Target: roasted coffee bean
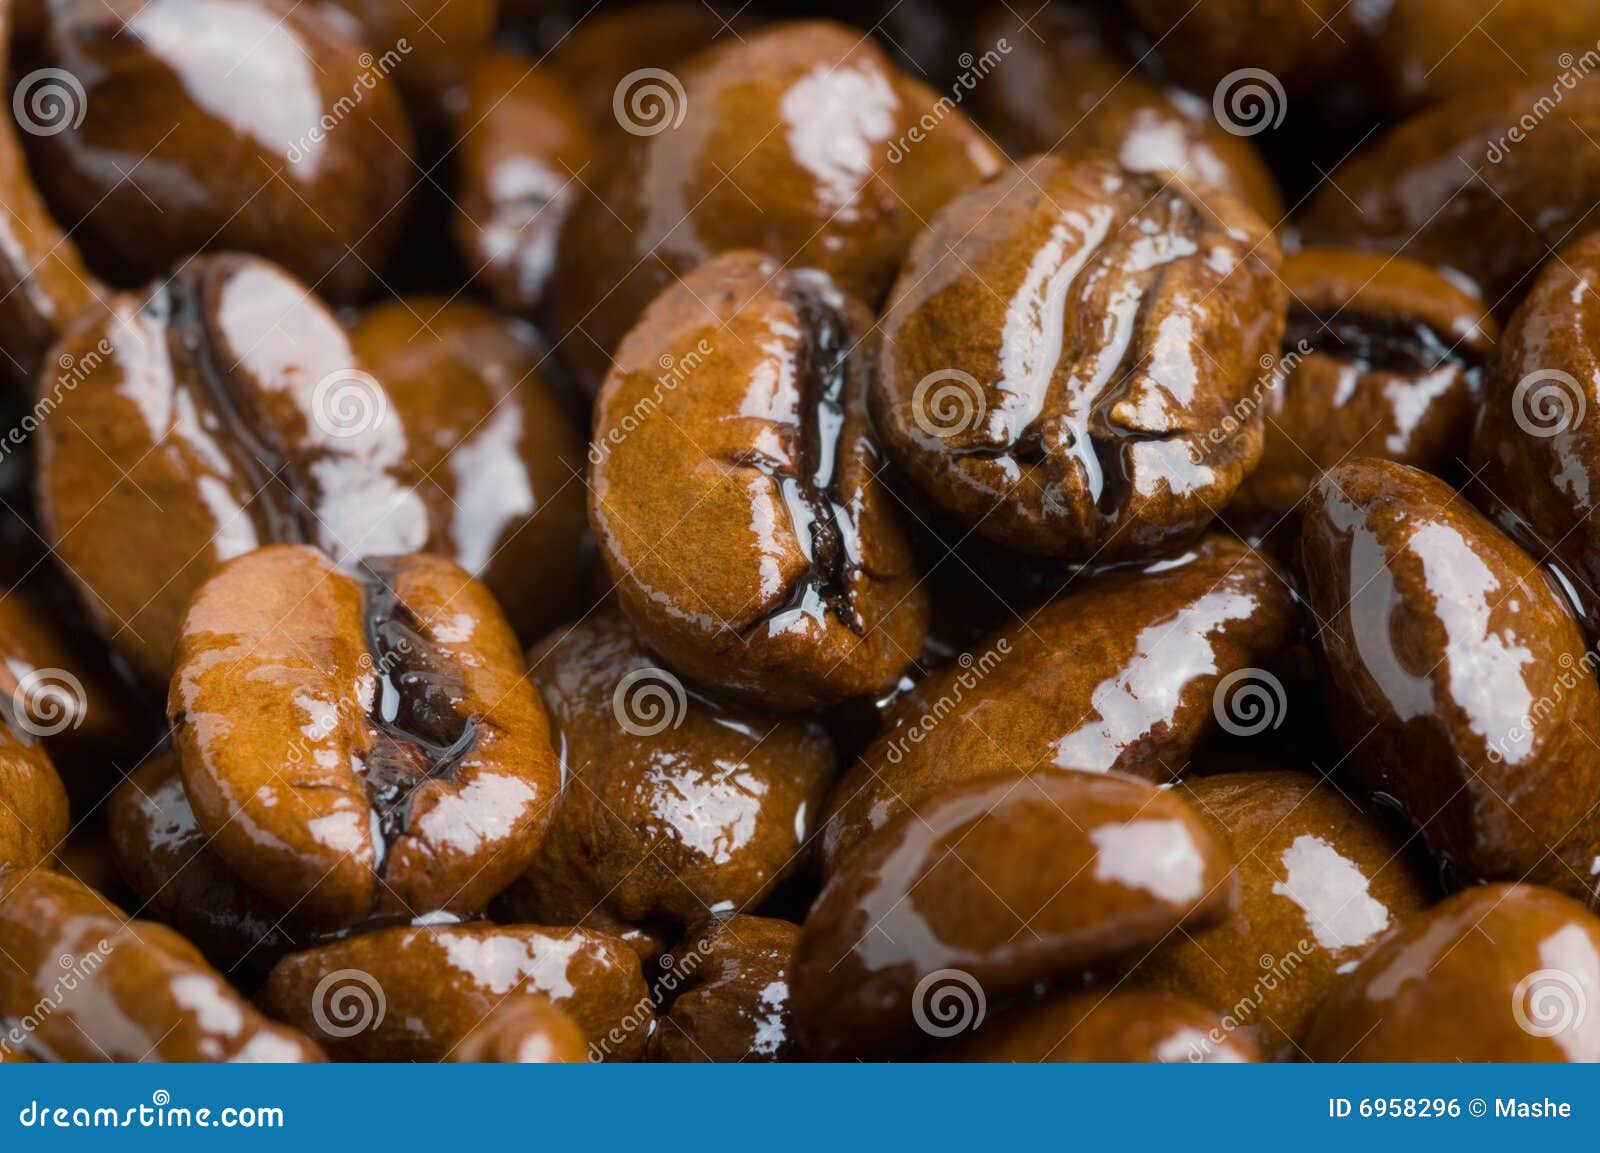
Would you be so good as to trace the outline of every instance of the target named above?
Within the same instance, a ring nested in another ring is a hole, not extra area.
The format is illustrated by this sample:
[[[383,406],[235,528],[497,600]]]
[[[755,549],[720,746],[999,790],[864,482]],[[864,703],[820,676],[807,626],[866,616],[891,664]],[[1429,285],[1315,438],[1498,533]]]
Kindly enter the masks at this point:
[[[1313,1021],[1305,1044],[1313,1061],[1557,1062],[1600,1062],[1600,1018],[1592,1012],[1593,996],[1600,987],[1600,920],[1570,899],[1537,885],[1484,885],[1457,894],[1391,932],[1329,991]]]
[[[1527,879],[1563,890],[1591,903],[1596,899],[1595,861],[1600,858],[1600,753],[1591,737],[1600,730],[1600,693],[1583,635],[1552,581],[1539,566],[1442,481],[1402,465],[1364,458],[1328,470],[1308,498],[1299,554],[1308,604],[1316,616],[1333,720],[1357,781],[1401,810],[1436,857],[1446,877],[1457,882]]]
[[[1540,561],[1558,566],[1592,639],[1600,635],[1600,530],[1593,517],[1600,500],[1600,289],[1600,235],[1591,235],[1564,249],[1537,278],[1508,325],[1480,404],[1471,447],[1472,494],[1502,529]]]
[[[323,1060],[318,1047],[300,1033],[267,1020],[210,968],[192,945],[166,927],[131,919],[96,893],[68,877],[44,870],[0,872],[0,941],[0,1050],[21,1050],[44,1059],[59,1061],[298,1062]],[[58,1002],[42,1012],[40,996],[53,994]]]
[[[1188,998],[1157,991],[1120,988],[1067,991],[1022,1001],[1009,1011],[983,1024],[976,1035],[954,1044],[941,1055],[951,1060],[977,1062],[1038,1062],[1243,1063],[1261,1059],[1249,1038],[1229,1028],[1223,1016]]]
[[[1169,177],[1126,172],[1105,158],[1041,157],[953,200],[914,245],[882,319],[883,346],[871,409],[891,456],[934,503],[990,540],[1024,552],[1102,562],[1153,556],[1196,538],[1259,460],[1262,442],[1262,413],[1235,414],[1261,359],[1277,352],[1287,306],[1277,242],[1254,214],[1230,197],[1195,191]]]
[[[632,1060],[642,1053],[652,1024],[651,998],[643,980],[637,956],[620,939],[582,929],[466,924],[381,929],[285,957],[276,965],[260,997],[267,1010],[322,1040],[331,1054],[348,1060],[435,1061],[443,1059],[510,1000],[533,996],[564,1011],[580,1028],[590,1047],[591,1059]]]
[[[1332,172],[1300,221],[1308,243],[1363,247],[1460,270],[1481,286],[1492,309],[1503,316],[1528,286],[1526,278],[1583,225],[1600,193],[1600,154],[1589,144],[1600,132],[1600,77],[1583,77],[1555,102],[1547,79],[1478,90],[1434,106],[1397,124]],[[1549,109],[1532,131],[1525,126],[1535,107]]]
[[[1233,889],[1227,848],[1177,795],[1120,774],[1050,771],[949,787],[915,812],[903,813],[843,857],[806,919],[794,959],[793,1009],[802,1047],[817,1058],[890,1053],[914,1047],[919,1035],[950,1035],[951,1016],[969,1016],[980,1001],[998,1002],[1044,980],[1063,978],[1148,950],[1181,925],[1195,930],[1220,920],[1230,909]]]
[[[787,921],[764,917],[737,916],[715,919],[688,935],[679,945],[656,985],[672,997],[669,1010],[658,1019],[649,1054],[653,1060],[673,1062],[736,1062],[793,1060],[799,1056],[789,1007],[791,968],[799,927]]]
[[[409,187],[411,132],[391,82],[326,10],[285,0],[244,0],[228,4],[196,0],[57,0],[31,66],[58,69],[69,76],[71,120],[29,140],[42,190],[84,251],[128,284],[166,274],[171,263],[200,250],[236,249],[266,255],[332,297],[351,298],[366,286],[401,234],[401,201]]]
[[[346,926],[374,917],[412,918],[441,910],[476,913],[528,865],[549,823],[562,780],[543,708],[525,677],[517,642],[488,591],[456,565],[431,555],[371,559],[355,573],[338,572],[324,556],[306,546],[275,546],[256,550],[224,566],[198,590],[185,617],[168,709],[187,796],[213,850],[250,884],[317,925]]]
[[[1297,615],[1291,592],[1271,561],[1230,538],[1208,537],[1185,557],[1088,581],[970,649],[960,660],[920,682],[891,706],[887,728],[835,787],[821,847],[830,870],[850,847],[903,811],[921,812],[951,786],[981,777],[1025,774],[1037,768],[1118,771],[1161,782],[1177,776],[1199,744],[1231,710],[1244,707],[1231,696],[1252,686],[1271,694],[1273,683],[1263,669],[1289,640]],[[1269,722],[1281,723],[1285,701],[1273,699]]]
[[[591,388],[603,377],[607,358],[653,296],[714,254],[740,249],[764,250],[787,264],[826,271],[848,292],[871,304],[881,299],[916,232],[954,193],[996,172],[1001,159],[959,109],[944,109],[934,118],[935,93],[895,71],[875,45],[852,30],[828,23],[790,23],[712,47],[685,62],[677,76],[681,89],[639,81],[616,92],[616,114],[624,129],[608,173],[579,201],[563,235],[557,273],[563,289],[554,301],[564,349]]]
[[[1584,72],[1574,73],[1574,65],[1600,43],[1600,3],[1595,0],[1566,0],[1558,5],[1539,0],[1394,0],[1388,7],[1381,37],[1376,42],[1376,56],[1391,107],[1399,113],[1504,83],[1544,80],[1553,90],[1559,81],[1564,86],[1593,67],[1592,55]]]
[[[1284,205],[1271,172],[1248,138],[1230,132],[1217,122],[1206,102],[1181,89],[1163,85],[1141,74],[1121,41],[1120,28],[1101,8],[1056,3],[1025,15],[1000,2],[987,9],[971,37],[977,44],[994,46],[966,72],[977,118],[1015,158],[1042,152],[1098,150],[1113,154],[1130,172],[1173,172],[1195,184],[1213,187],[1244,202],[1266,222],[1275,225],[1284,217]]]
[[[1499,329],[1483,304],[1437,271],[1404,259],[1345,249],[1309,249],[1286,258],[1282,274],[1292,300],[1280,355],[1257,376],[1257,394],[1246,401],[1265,410],[1265,447],[1259,467],[1243,482],[1223,518],[1236,531],[1259,533],[1293,525],[1293,515],[1321,471],[1353,457],[1381,457],[1437,473],[1459,467],[1471,426],[1473,406]]]
[[[1203,816],[1234,857],[1240,897],[1237,908],[1216,927],[1184,937],[1176,935],[1139,963],[1133,981],[1173,990],[1226,1013],[1274,1059],[1295,1059],[1306,1026],[1321,994],[1383,934],[1422,912],[1432,897],[1388,829],[1345,796],[1338,785],[1312,772],[1248,771],[1186,778],[1173,790]]]
[[[339,561],[420,550],[429,539],[429,521],[402,425],[381,386],[362,371],[337,320],[299,282],[266,261],[231,254],[197,259],[140,298],[120,295],[107,313],[88,318],[65,337],[51,355],[83,366],[78,380],[39,428],[38,487],[42,530],[80,591],[89,618],[150,686],[166,688],[182,612],[190,596],[220,563],[265,543],[303,541],[321,546]]]
[[[10,698],[0,698],[0,765],[0,843],[0,870],[12,865],[29,870],[49,863],[52,854],[66,837],[68,829],[68,799],[60,778],[37,738],[24,727]]]
[[[1345,0],[1128,0],[1128,7],[1157,45],[1164,64],[1197,90],[1209,90],[1220,84],[1229,95],[1242,80],[1264,86],[1259,76],[1234,78],[1240,70],[1267,71],[1278,84],[1276,98],[1269,87],[1249,99],[1281,99],[1284,91],[1311,92],[1345,64],[1362,44],[1363,34],[1372,32],[1384,6],[1350,3]],[[1228,95],[1227,99],[1244,100],[1242,96]]]
[[[596,407],[590,473],[590,519],[620,601],[648,643],[690,678],[781,707],[816,706],[883,689],[908,665],[920,646],[928,609],[896,502],[886,487],[866,408],[874,345],[870,314],[820,272],[784,270],[777,259],[740,251],[708,261],[660,296],[621,345]]]
[[[580,192],[594,153],[591,130],[574,98],[554,75],[536,66],[534,59],[502,50],[479,55],[466,73],[460,105],[454,116],[459,140],[455,155],[459,211],[454,218],[454,235],[465,262],[499,307],[526,316],[539,310],[552,275],[560,229]]]
[[[189,804],[175,758],[167,753],[151,759],[127,777],[106,802],[106,818],[118,871],[140,901],[140,911],[163,920],[196,946],[230,981],[242,986],[257,986],[280,957],[309,941],[309,933],[295,918],[248,884],[213,851]]]
[[[549,831],[514,894],[518,916],[540,923],[578,923],[600,908],[624,924],[693,924],[712,910],[751,909],[798,866],[835,768],[832,745],[819,723],[721,705],[689,690],[659,665],[624,617],[612,608],[553,634],[530,654],[529,667],[548,709],[566,784]]]
[[[508,999],[492,1010],[486,1019],[463,1038],[450,1052],[448,1061],[468,1063],[587,1063],[590,1059],[589,1043],[570,1015],[547,1000],[531,995]]]
[[[407,460],[426,477],[417,491],[428,507],[433,528],[429,551],[451,557],[493,591],[519,636],[531,643],[557,624],[578,617],[583,602],[584,438],[542,367],[543,357],[531,330],[470,302],[421,297],[382,304],[366,311],[349,334],[356,356],[379,379],[407,434]]]

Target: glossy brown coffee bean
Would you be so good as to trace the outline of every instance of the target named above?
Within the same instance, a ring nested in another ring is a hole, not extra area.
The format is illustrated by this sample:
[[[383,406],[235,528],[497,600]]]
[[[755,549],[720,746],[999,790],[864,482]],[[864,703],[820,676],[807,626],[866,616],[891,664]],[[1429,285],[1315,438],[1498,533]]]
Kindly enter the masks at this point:
[[[1128,7],[1158,46],[1162,62],[1187,83],[1204,92],[1225,83],[1239,70],[1266,70],[1279,82],[1280,91],[1311,92],[1349,59],[1375,21],[1370,10],[1381,6],[1354,4],[1341,0],[1129,0]]]
[[[615,937],[580,929],[468,924],[383,929],[287,956],[276,965],[260,997],[267,1010],[323,1040],[330,1053],[345,1060],[438,1061],[452,1053],[457,1045],[511,999],[534,996],[563,1010],[581,1028],[595,1059],[632,1060],[642,1053],[652,1021],[651,1002],[635,953]]]
[[[455,239],[469,270],[500,307],[517,314],[532,315],[542,304],[552,273],[561,229],[587,178],[595,154],[590,128],[576,101],[556,75],[537,66],[534,58],[506,51],[491,51],[476,58],[466,72],[459,108],[453,113],[459,139],[453,159],[457,175]]]
[[[945,789],[980,777],[1023,774],[1038,768],[1116,771],[1164,782],[1178,775],[1201,740],[1216,730],[1219,718],[1239,711],[1238,721],[1281,725],[1286,701],[1263,669],[1288,642],[1298,614],[1290,590],[1270,559],[1229,538],[1208,537],[1184,558],[1089,581],[974,646],[960,660],[922,680],[891,707],[887,728],[838,784],[829,805],[822,846],[827,868],[834,868],[848,848],[904,811],[921,812]],[[1263,701],[1271,715],[1250,718],[1233,694],[1253,688],[1281,699]]]
[[[1600,525],[1593,520],[1600,498],[1600,314],[1600,236],[1590,235],[1565,248],[1536,279],[1508,325],[1480,404],[1471,447],[1472,495],[1502,528],[1539,560],[1562,569],[1591,638],[1600,633]]]
[[[1015,158],[1043,152],[1101,151],[1113,154],[1130,172],[1173,172],[1189,182],[1215,188],[1244,202],[1268,224],[1276,226],[1284,217],[1284,205],[1273,176],[1248,137],[1231,133],[1216,121],[1207,102],[1181,89],[1160,84],[1140,71],[1122,43],[1118,24],[1102,8],[1055,3],[1029,14],[999,3],[985,10],[970,38],[977,44],[992,46],[957,78],[963,95],[970,89],[976,117]]]
[[[1470,430],[1473,407],[1499,329],[1483,303],[1437,271],[1407,260],[1354,250],[1310,248],[1286,258],[1282,275],[1292,298],[1280,355],[1257,375],[1253,401],[1265,411],[1265,447],[1259,467],[1240,486],[1223,518],[1233,530],[1252,533],[1290,526],[1300,503],[1322,470],[1354,457],[1382,457],[1436,473],[1459,467]]]
[[[658,298],[623,342],[596,406],[590,470],[590,520],[621,603],[644,637],[674,668],[694,679],[780,707],[827,704],[887,687],[918,652],[928,609],[895,499],[888,493],[866,409],[874,346],[871,314],[816,270],[785,270],[777,259],[740,251],[706,262]]]
[[[463,1038],[450,1052],[448,1061],[466,1063],[587,1063],[590,1059],[589,1043],[570,1015],[547,1000],[531,995],[508,999],[492,1010],[486,1019]]]
[[[416,489],[421,476],[409,459],[406,433],[380,384],[362,371],[341,326],[303,285],[272,264],[249,257],[223,255],[196,259],[141,298],[119,295],[108,313],[81,322],[52,353],[84,367],[77,382],[38,429],[38,487],[43,532],[77,586],[90,620],[152,687],[166,688],[183,608],[196,588],[222,562],[265,543],[299,541],[317,544],[340,561],[415,551],[429,541],[428,508]]]
[[[562,240],[557,274],[564,290],[554,299],[563,348],[589,387],[597,386],[618,343],[651,299],[694,266],[719,253],[740,249],[760,249],[795,267],[820,269],[864,302],[880,300],[914,236],[937,209],[963,188],[996,172],[1001,159],[957,108],[934,117],[935,93],[895,71],[874,44],[851,29],[829,23],[789,23],[719,44],[683,63],[672,84],[658,77],[639,77],[616,94],[619,150],[604,177],[576,205]]]
[[[801,1043],[816,1058],[891,1053],[952,1032],[952,1016],[970,1021],[977,1005],[1021,993],[1037,982],[1071,975],[1153,947],[1178,927],[1201,928],[1226,916],[1233,895],[1228,851],[1195,812],[1174,794],[1120,774],[1041,772],[1027,776],[975,782],[945,790],[915,813],[904,813],[854,848],[831,877],[807,917],[794,957],[793,1007]]]
[[[280,957],[308,942],[309,934],[294,916],[260,893],[235,872],[212,849],[189,804],[175,757],[167,753],[151,759],[126,778],[106,802],[106,817],[118,871],[138,899],[141,912],[173,926],[231,981],[245,987],[257,985]]]
[[[1325,683],[1336,731],[1350,753],[1348,767],[1363,786],[1390,799],[1415,827],[1448,876],[1463,882],[1525,878],[1595,901],[1600,825],[1593,798],[1600,793],[1600,753],[1589,735],[1600,731],[1600,694],[1583,635],[1552,581],[1539,566],[1442,481],[1399,464],[1358,459],[1328,471],[1311,493],[1303,522],[1300,555],[1308,604],[1320,623],[1318,641],[1327,670]]]
[[[790,922],[766,917],[735,916],[715,919],[687,936],[678,946],[658,985],[673,983],[671,1007],[658,1020],[649,1051],[652,1060],[671,1062],[725,1062],[780,1061],[799,1057],[789,1005],[792,960],[800,929]]]
[[[357,573],[338,572],[322,554],[301,545],[258,549],[224,566],[198,590],[185,617],[168,709],[188,798],[213,850],[253,886],[310,921],[342,927],[377,915],[410,918],[441,910],[475,914],[527,866],[549,824],[561,779],[543,707],[523,675],[522,652],[489,592],[455,564],[428,554],[369,560]]]
[[[318,1047],[300,1033],[268,1020],[233,990],[187,941],[163,926],[131,919],[96,893],[67,877],[43,869],[0,875],[0,1017],[7,1025],[0,1048],[14,1048],[54,1061],[302,1062],[323,1060]],[[39,1008],[42,996],[57,1001],[46,1012]]]
[[[1600,3],[1595,0],[1565,0],[1557,5],[1540,0],[1392,0],[1375,50],[1391,107],[1400,113],[1503,83],[1543,80],[1554,89],[1599,66],[1595,51],[1600,40]]]
[[[96,304],[101,288],[85,267],[76,244],[65,236],[36,189],[17,129],[51,130],[74,119],[80,106],[75,92],[52,77],[31,74],[22,78],[13,91],[14,117],[0,117],[0,197],[8,210],[0,215],[0,348],[0,376],[26,398],[34,394],[35,379],[52,345],[77,317]],[[12,29],[16,4],[0,5],[0,60],[11,60]]]
[[[1394,126],[1333,171],[1309,205],[1301,223],[1306,240],[1313,244],[1358,246],[1460,270],[1481,286],[1488,304],[1502,316],[1528,286],[1526,279],[1581,228],[1600,192],[1600,155],[1588,143],[1600,133],[1600,78],[1588,76],[1554,102],[1548,80],[1474,91],[1430,108]],[[1543,117],[1533,121],[1534,107],[1550,107]]]
[[[585,445],[579,427],[542,367],[545,359],[530,329],[469,301],[416,296],[367,309],[349,334],[357,357],[381,383],[408,436],[407,460],[426,477],[417,492],[427,505],[434,528],[429,550],[450,557],[489,586],[520,637],[531,642],[558,624],[577,617],[582,609]]]
[[[977,1032],[940,1054],[948,1060],[968,1062],[1139,1063],[1243,1063],[1261,1060],[1249,1037],[1229,1029],[1221,1015],[1197,1002],[1170,993],[1121,987],[1061,992],[1022,1001],[998,1017],[984,1022]]]
[[[44,193],[85,251],[129,284],[165,274],[171,264],[197,251],[235,249],[266,255],[332,297],[349,298],[363,289],[386,258],[405,220],[400,207],[412,179],[411,134],[392,82],[362,43],[346,36],[342,22],[315,6],[280,0],[246,0],[227,4],[189,0],[64,0],[52,6],[48,31],[31,66],[59,69],[70,75],[79,106],[69,126],[29,140]]]
[[[422,130],[437,130],[447,118],[447,107],[473,61],[487,48],[495,29],[498,0],[320,0],[353,19],[352,38],[362,41],[369,50],[361,59],[371,61],[372,70],[397,82],[414,123]]]
[[[517,886],[517,914],[540,923],[577,923],[599,908],[623,923],[686,925],[703,919],[707,911],[750,909],[799,866],[836,763],[824,728],[814,722],[721,705],[688,689],[649,652],[623,616],[613,608],[553,634],[529,655],[529,668],[549,713],[566,783],[550,830]]]
[[[1262,443],[1262,414],[1235,415],[1263,356],[1276,353],[1287,307],[1278,246],[1265,225],[1241,203],[1215,193],[1200,194],[1166,177],[1126,172],[1107,159],[1049,157],[1032,159],[951,202],[913,246],[882,319],[883,349],[872,398],[873,417],[894,460],[935,504],[988,539],[1023,552],[1101,562],[1152,556],[1196,538],[1258,461]]]
[[[52,856],[68,833],[68,800],[63,784],[37,737],[25,728],[9,698],[0,703],[0,801],[0,869],[13,866],[28,870],[48,865]]]
[[[1171,938],[1139,962],[1133,980],[1184,994],[1229,1016],[1234,1028],[1256,1039],[1273,1059],[1292,1060],[1320,996],[1385,933],[1422,912],[1432,897],[1389,830],[1345,796],[1336,783],[1313,772],[1247,771],[1186,778],[1173,790],[1201,814],[1234,855],[1240,902],[1227,919],[1211,929]],[[1228,1030],[1230,1043],[1240,1035]]]
[[[1310,1059],[1318,1061],[1600,1062],[1600,1018],[1592,1011],[1600,982],[1600,920],[1568,898],[1533,884],[1477,886],[1455,895],[1386,936],[1326,995],[1305,1042]]]

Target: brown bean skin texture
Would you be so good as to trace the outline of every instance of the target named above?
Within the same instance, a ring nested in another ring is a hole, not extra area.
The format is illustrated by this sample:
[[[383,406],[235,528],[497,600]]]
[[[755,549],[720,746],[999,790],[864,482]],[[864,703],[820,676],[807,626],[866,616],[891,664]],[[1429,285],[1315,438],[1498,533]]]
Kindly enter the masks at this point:
[[[596,154],[591,130],[573,96],[553,74],[536,66],[535,59],[506,51],[490,51],[475,59],[465,75],[461,105],[454,117],[459,139],[455,154],[459,211],[453,217],[453,235],[465,262],[499,307],[514,314],[532,315],[540,308],[550,283],[561,227],[582,189],[582,182]]]
[[[1199,92],[1209,90],[1239,69],[1254,68],[1268,71],[1293,92],[1314,91],[1320,81],[1341,66],[1359,44],[1366,18],[1363,7],[1340,0],[1129,0],[1128,8],[1157,43],[1164,63]]]
[[[1312,1061],[1441,1062],[1594,1062],[1600,1059],[1600,1024],[1586,995],[1600,984],[1600,920],[1569,898],[1538,885],[1500,884],[1471,888],[1453,896],[1390,933],[1329,991],[1312,1023],[1305,1047]]]
[[[257,986],[280,957],[306,943],[310,934],[295,919],[245,882],[212,850],[189,805],[175,757],[168,753],[151,759],[127,777],[105,805],[111,841],[120,874],[149,914],[160,918],[186,937],[232,982],[241,986]]]
[[[451,1055],[459,1043],[513,997],[537,996],[567,1013],[580,1028],[597,1059],[634,1060],[643,1052],[649,1030],[651,1001],[635,953],[620,939],[587,930],[557,927],[466,925],[382,929],[288,956],[276,965],[260,997],[270,1012],[320,1038],[336,1058],[369,1061],[439,1061]],[[319,1015],[343,1032],[356,1022],[338,1014],[339,971],[360,971],[370,1004],[378,1004],[373,989],[381,989],[385,1011],[381,1018],[359,1006],[368,1026],[345,1038],[325,1036],[318,1024]]]
[[[1503,316],[1528,286],[1526,278],[1579,229],[1600,192],[1600,158],[1587,143],[1600,131],[1600,82],[1591,76],[1576,84],[1531,133],[1517,127],[1535,103],[1552,101],[1548,80],[1475,91],[1424,110],[1381,134],[1333,171],[1326,186],[1313,196],[1300,223],[1310,244],[1355,246],[1404,256],[1422,263],[1457,268],[1479,285],[1492,310]]]
[[[29,870],[49,863],[51,855],[66,837],[68,829],[68,797],[47,753],[27,731],[14,728],[9,712],[0,726],[0,797],[6,802],[0,806],[0,870],[14,866]]]
[[[118,296],[104,315],[86,317],[52,352],[79,365],[77,382],[38,431],[37,487],[43,534],[59,554],[92,622],[150,686],[165,691],[184,608],[196,588],[224,561],[266,543],[307,540],[345,561],[424,548],[430,529],[427,506],[415,490],[422,477],[409,458],[405,429],[376,380],[362,374],[345,333],[309,289],[272,264],[250,257],[220,255],[197,258],[142,297]]]
[[[50,1013],[41,1015],[23,1045],[32,1053],[55,1061],[300,1062],[324,1060],[321,1050],[301,1033],[269,1021],[223,981],[188,942],[164,926],[131,919],[92,890],[60,874],[39,870],[0,875],[0,938],[6,945],[0,960],[0,1017],[14,1022],[34,1014],[39,1001],[57,986],[60,1002]],[[17,1044],[9,1035],[0,1049]]]
[[[1246,1063],[1262,1059],[1246,1035],[1228,1030],[1221,1015],[1196,1001],[1168,993],[1122,987],[1112,990],[1067,991],[1025,1000],[940,1054],[943,1059],[966,1062],[1139,1063]]]
[[[388,256],[404,220],[397,210],[409,186],[411,134],[393,82],[359,61],[365,46],[347,36],[344,22],[313,6],[270,0],[221,5],[175,0],[71,0],[54,8],[35,66],[56,67],[73,74],[85,94],[82,124],[30,141],[43,190],[86,252],[130,284],[164,274],[170,264],[197,251],[236,249],[271,257],[331,297],[349,299],[361,291]],[[352,87],[361,88],[363,98],[349,108]],[[325,132],[323,117],[335,119],[338,131]],[[263,86],[276,92],[273,101],[260,100]]]
[[[1239,902],[1233,914],[1213,928],[1184,937],[1174,936],[1137,965],[1131,981],[1181,994],[1233,1016],[1273,1060],[1292,1060],[1322,993],[1383,934],[1424,911],[1432,896],[1388,830],[1315,772],[1247,771],[1184,778],[1175,789],[1231,848],[1238,878]]]
[[[1595,349],[1600,336],[1600,237],[1588,236],[1569,246],[1539,275],[1508,324],[1497,361],[1487,380],[1472,438],[1470,461],[1474,499],[1506,533],[1543,562],[1555,563],[1565,574],[1592,638],[1600,632],[1600,530],[1593,519],[1600,493],[1600,391],[1595,375],[1600,365]]]
[[[670,1062],[749,1062],[794,1060],[799,1054],[789,1003],[793,954],[801,929],[791,922],[766,917],[737,916],[714,919],[693,931],[676,947],[668,974],[685,973],[668,1010],[659,1018],[649,1051],[652,1060]]]
[[[369,308],[349,333],[356,356],[380,380],[408,435],[408,460],[426,476],[420,489],[434,530],[427,551],[450,557],[493,591],[519,636],[530,643],[558,624],[578,616],[583,606],[582,539],[586,528],[582,484],[585,444],[576,422],[542,366],[544,359],[530,329],[469,301],[414,297]]]
[[[226,565],[197,592],[186,616],[168,708],[187,795],[213,849],[251,884],[310,922],[337,929],[377,916],[410,918],[441,910],[476,914],[527,865],[549,825],[561,779],[543,708],[525,677],[516,640],[487,590],[451,562],[425,554],[370,562],[358,578],[336,571],[324,556],[301,545],[259,549]]]
[[[978,782],[945,790],[916,813],[904,813],[857,846],[832,874],[806,919],[794,960],[793,1007],[802,1046],[815,1058],[886,1054],[914,1047],[925,1017],[942,1024],[937,998],[941,970],[958,969],[991,1003],[1022,992],[1038,981],[1066,977],[1155,945],[1179,926],[1200,928],[1226,915],[1233,897],[1228,850],[1184,802],[1148,783],[1116,774],[1046,773]]]
[[[542,923],[577,923],[599,908],[625,923],[693,925],[711,908],[752,908],[799,865],[835,769],[834,749],[821,725],[801,718],[726,707],[678,686],[619,612],[611,608],[554,633],[530,654],[529,667],[550,716],[566,783],[548,834],[516,887],[519,916]]]
[[[783,271],[776,259],[740,251],[709,260],[656,300],[623,343],[596,405],[589,485],[590,522],[622,605],[647,642],[683,674],[717,688],[781,708],[812,707],[883,689],[909,664],[921,642],[928,609],[897,503],[887,489],[866,409],[873,346],[870,314],[816,271]]]
[[[1291,593],[1272,561],[1232,539],[1210,536],[1185,563],[1161,562],[1149,570],[1118,573],[1080,583],[1031,616],[970,647],[967,657],[924,679],[893,706],[887,728],[835,787],[821,843],[825,869],[832,870],[851,846],[904,810],[921,811],[946,788],[983,776],[1022,774],[1041,767],[1127,773],[1163,782],[1176,776],[1217,722],[1215,698],[1222,677],[1266,666],[1290,638],[1297,614]]]
[[[1278,225],[1286,211],[1272,173],[1248,139],[1224,131],[1204,104],[1179,88],[1161,85],[1138,71],[1118,34],[1119,30],[1101,9],[1055,4],[1028,15],[998,3],[986,9],[971,36],[975,44],[1008,46],[1002,62],[973,86],[974,114],[1014,158],[1038,153],[1100,150],[1115,155],[1130,171],[1169,171],[1242,200],[1268,224]]]
[[[1264,356],[1277,352],[1288,298],[1278,274],[1281,252],[1266,226],[1244,205],[1220,194],[1186,188],[1169,177],[1125,172],[1110,159],[1046,156],[1029,161],[950,202],[914,244],[882,318],[883,346],[872,396],[872,413],[891,458],[936,505],[986,538],[1019,551],[1083,562],[1141,559],[1162,554],[1197,538],[1260,458],[1263,426],[1259,409],[1213,436],[1230,419]]]
[[[818,268],[864,302],[878,302],[921,224],[957,192],[997,171],[1001,159],[958,109],[950,109],[918,144],[904,136],[938,101],[933,91],[895,71],[877,47],[856,32],[833,23],[785,23],[716,45],[686,61],[677,72],[686,98],[665,101],[665,114],[682,123],[650,135],[621,134],[607,171],[578,202],[561,241],[557,277],[564,289],[554,301],[558,331],[581,379],[593,390],[604,374],[607,359],[650,300],[691,268],[721,251],[760,249],[797,268]],[[786,128],[793,116],[805,121],[804,133]],[[737,165],[743,174],[736,185],[724,175]],[[650,126],[650,117],[635,110],[630,118]]]
[[[462,1063],[587,1063],[590,1059],[589,1045],[581,1030],[571,1016],[548,1001],[535,995],[509,999],[498,1006],[451,1051],[448,1061]]]
[[[1302,527],[1300,558],[1308,604],[1320,623],[1319,641],[1334,728],[1350,752],[1349,769],[1362,786],[1393,799],[1450,877],[1461,882],[1525,879],[1552,886],[1591,903],[1595,900],[1594,860],[1600,856],[1600,825],[1592,806],[1600,785],[1600,759],[1590,735],[1600,730],[1600,693],[1587,659],[1583,635],[1547,574],[1446,484],[1433,477],[1390,462],[1359,459],[1329,471],[1312,492]]]
[[[1259,467],[1243,482],[1222,519],[1236,531],[1259,534],[1293,527],[1294,513],[1321,471],[1347,459],[1365,456],[1386,458],[1436,473],[1458,466],[1469,436],[1474,405],[1499,328],[1483,304],[1437,271],[1407,260],[1349,249],[1308,248],[1286,258],[1282,274],[1291,294],[1289,319],[1277,365],[1258,379],[1257,395],[1266,414],[1265,447]]]

